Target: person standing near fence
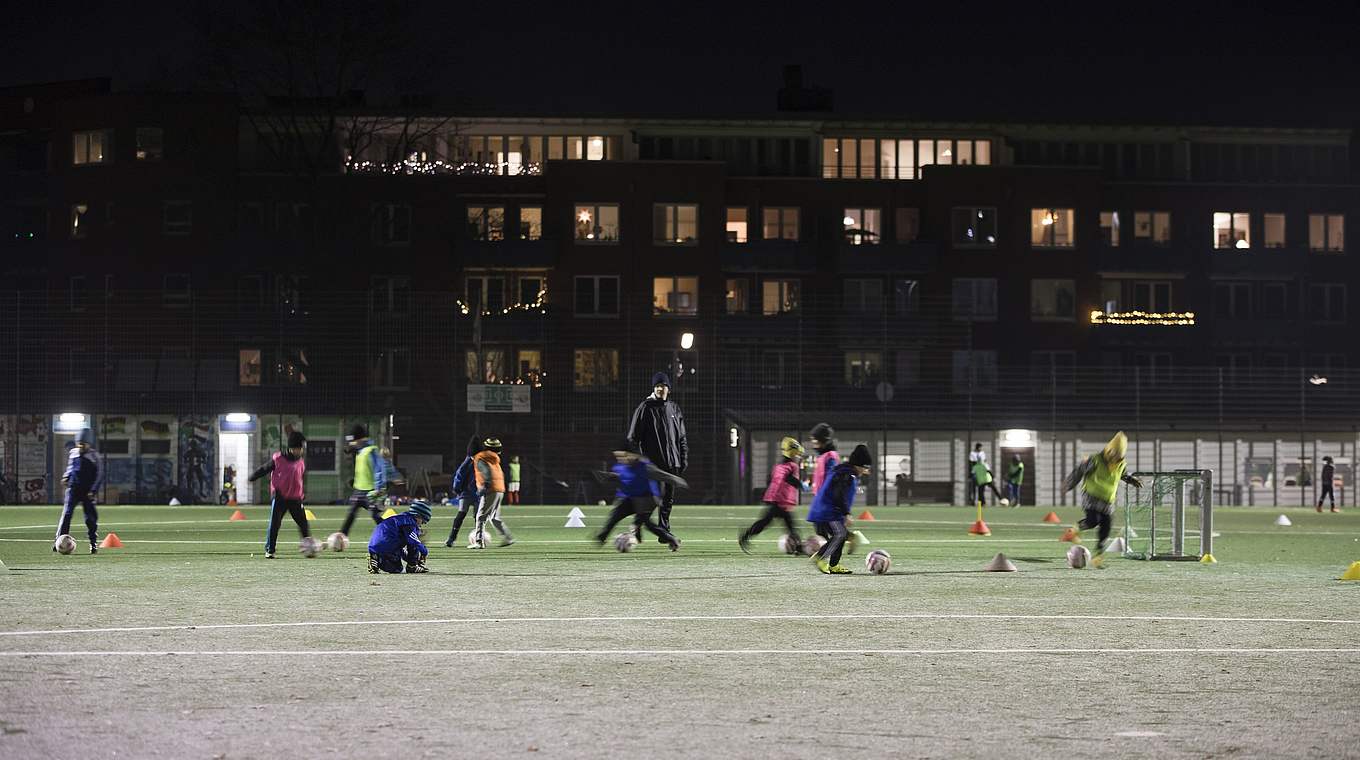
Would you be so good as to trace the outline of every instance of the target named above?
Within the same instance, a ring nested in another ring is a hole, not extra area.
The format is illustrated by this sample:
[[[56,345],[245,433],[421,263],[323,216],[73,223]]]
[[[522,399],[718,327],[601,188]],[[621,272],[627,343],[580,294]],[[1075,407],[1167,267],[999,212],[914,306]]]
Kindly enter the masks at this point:
[[[520,492],[521,470],[520,459],[518,455],[512,455],[507,468],[508,473],[507,494],[506,499],[508,504],[516,505],[520,503]]]
[[[1324,464],[1321,473],[1321,483],[1322,489],[1315,510],[1321,514],[1324,500],[1330,500],[1330,511],[1334,513],[1340,512],[1336,505],[1333,488],[1335,470],[1332,456],[1324,456],[1322,460]]]
[[[76,503],[81,505],[87,530],[90,554],[96,554],[98,550],[97,532],[98,524],[95,495],[102,481],[103,468],[98,455],[93,448],[94,437],[91,429],[85,428],[77,433],[74,446],[70,449],[67,467],[62,478],[65,489],[63,509],[57,530],[57,538],[68,534]],[[54,543],[53,551],[58,551]]]
[[[675,475],[683,475],[688,465],[688,446],[683,414],[679,406],[669,399],[671,388],[669,377],[664,372],[656,372],[652,379],[653,392],[639,404],[632,416],[626,437],[641,454],[662,471]],[[674,501],[675,485],[670,482],[661,482],[660,487],[660,508],[657,524],[670,534],[670,516]],[[664,538],[658,537],[659,542],[668,543]],[[640,537],[641,525],[636,529]]]

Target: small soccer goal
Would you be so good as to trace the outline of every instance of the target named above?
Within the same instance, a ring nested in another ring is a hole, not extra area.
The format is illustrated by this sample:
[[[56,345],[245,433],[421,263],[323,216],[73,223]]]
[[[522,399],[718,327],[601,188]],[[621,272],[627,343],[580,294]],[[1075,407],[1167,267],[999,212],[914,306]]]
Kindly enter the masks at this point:
[[[1123,533],[1123,556],[1132,559],[1197,561],[1203,556],[1212,554],[1213,525],[1212,516],[1212,470],[1177,470],[1166,472],[1137,472],[1132,474],[1142,482],[1142,488],[1123,485],[1125,522]]]

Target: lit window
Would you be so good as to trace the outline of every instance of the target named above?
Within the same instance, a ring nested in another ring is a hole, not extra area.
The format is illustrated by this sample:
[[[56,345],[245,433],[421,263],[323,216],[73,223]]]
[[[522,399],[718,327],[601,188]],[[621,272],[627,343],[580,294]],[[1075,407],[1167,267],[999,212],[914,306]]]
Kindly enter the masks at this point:
[[[606,204],[588,205],[576,204],[574,214],[574,236],[576,241],[582,243],[616,243],[619,238],[619,206],[615,204]]]
[[[76,132],[73,136],[73,163],[77,165],[98,164],[105,163],[111,156],[109,132],[101,130]]]
[[[539,206],[522,206],[520,210],[520,231],[519,236],[521,240],[538,240],[542,238],[542,230],[543,208]]]
[[[949,140],[938,140],[936,143],[937,163],[941,165],[950,165],[954,163],[953,141]]]
[[[1240,249],[1244,250],[1250,248],[1250,214],[1243,212],[1213,212],[1214,249]]]
[[[575,349],[574,354],[574,366],[573,387],[578,390],[608,389],[617,386],[619,375],[619,353],[617,349]]]
[[[518,374],[515,379],[521,382],[537,385],[542,375],[542,352],[538,350],[531,350],[527,349],[517,351],[516,369]]]
[[[163,157],[163,129],[158,127],[137,127],[136,132],[136,141],[135,158],[140,161],[160,161]]]
[[[1031,317],[1033,321],[1072,321],[1075,316],[1075,285],[1072,279],[1034,279],[1031,284]]]
[[[953,246],[957,248],[995,248],[997,239],[996,222],[996,209],[989,207],[962,207],[952,209],[952,236]]]
[[[727,207],[726,212],[726,241],[730,243],[748,243],[748,209],[744,207]]]
[[[762,284],[762,314],[769,316],[796,311],[799,306],[800,284],[798,280],[765,280]]]
[[[1269,249],[1274,248],[1284,248],[1286,244],[1286,218],[1284,214],[1276,213],[1265,213],[1263,219],[1264,247]]]
[[[177,236],[189,235],[192,231],[192,203],[185,201],[175,201],[163,203],[163,234]]]
[[[795,207],[765,207],[762,211],[763,239],[768,240],[776,240],[797,241],[799,237],[799,209]]]
[[[1037,208],[1031,210],[1031,245],[1036,248],[1065,248],[1074,246],[1073,230],[1074,226],[1074,209]]]
[[[468,234],[470,239],[479,241],[494,242],[504,240],[504,228],[505,208],[501,206],[467,206],[467,214]]]
[[[934,140],[920,140],[918,143],[918,160],[919,166],[923,168],[936,163],[936,145]]]
[[[1106,246],[1113,247],[1119,247],[1120,224],[1119,213],[1116,211],[1104,211],[1099,213],[1099,223],[1101,231],[1102,240]]]
[[[845,351],[845,381],[847,386],[859,388],[876,386],[879,380],[881,369],[881,354],[876,351],[856,351]]]
[[[403,245],[410,242],[411,232],[411,210],[409,206],[402,204],[378,204],[374,209],[374,242],[379,245]]]
[[[997,280],[993,278],[955,278],[952,283],[952,310],[954,319],[966,321],[995,321],[997,314]]]
[[[660,245],[691,245],[697,243],[697,205],[689,204],[655,204],[653,210],[653,243]]]
[[[725,298],[727,314],[745,314],[748,310],[748,287],[749,283],[746,278],[728,278],[726,282],[726,291]]]
[[[262,358],[260,349],[239,349],[238,354],[238,385],[243,386],[260,386],[262,377]]]
[[[846,208],[842,220],[842,233],[846,241],[852,245],[877,244],[881,241],[881,209]]]
[[[71,206],[71,218],[70,236],[74,239],[82,239],[87,236],[87,232],[89,216],[89,208],[88,204],[76,204]]]
[[[832,138],[827,138],[822,140],[823,146],[822,162],[823,164],[823,178],[836,178],[840,176],[839,163],[839,140]]]
[[[839,153],[841,161],[840,178],[857,178],[859,163],[857,159],[858,153],[858,140],[847,138],[841,140]]]
[[[1344,216],[1339,214],[1309,214],[1309,246],[1311,251],[1340,252],[1344,251]]]
[[[897,140],[882,140],[879,144],[879,177],[885,179],[898,179],[898,163]]]
[[[1165,245],[1170,243],[1171,239],[1170,212],[1158,211],[1136,211],[1134,218],[1135,224],[1134,235],[1135,240],[1148,240],[1157,245]]]
[[[697,315],[698,289],[698,277],[660,277],[654,279],[654,294],[653,305],[654,315],[663,316],[693,316]]]

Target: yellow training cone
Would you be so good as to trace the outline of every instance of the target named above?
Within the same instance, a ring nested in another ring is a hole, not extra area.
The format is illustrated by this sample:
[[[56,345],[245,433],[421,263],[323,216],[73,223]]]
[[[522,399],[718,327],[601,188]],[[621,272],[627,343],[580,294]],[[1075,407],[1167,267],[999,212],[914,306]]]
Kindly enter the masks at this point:
[[[304,512],[306,518],[310,521],[315,521],[317,518],[315,514],[309,509],[305,509]]]
[[[1202,564],[1216,564],[1217,561],[1212,554],[1204,554],[1199,561]]]
[[[392,508],[389,507],[386,511],[382,513],[382,519],[386,519],[391,517],[396,516],[397,512]]]
[[[1342,575],[1338,580],[1345,580],[1360,581],[1360,561],[1352,563],[1346,571]]]

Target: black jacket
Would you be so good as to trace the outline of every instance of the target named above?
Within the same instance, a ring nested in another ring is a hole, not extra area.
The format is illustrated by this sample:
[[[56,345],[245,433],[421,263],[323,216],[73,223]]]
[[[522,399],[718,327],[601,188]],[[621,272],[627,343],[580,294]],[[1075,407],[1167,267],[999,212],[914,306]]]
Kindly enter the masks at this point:
[[[627,438],[639,447],[641,453],[664,470],[682,474],[688,465],[688,448],[683,415],[678,405],[669,400],[664,401],[649,395],[636,409],[630,422]]]

